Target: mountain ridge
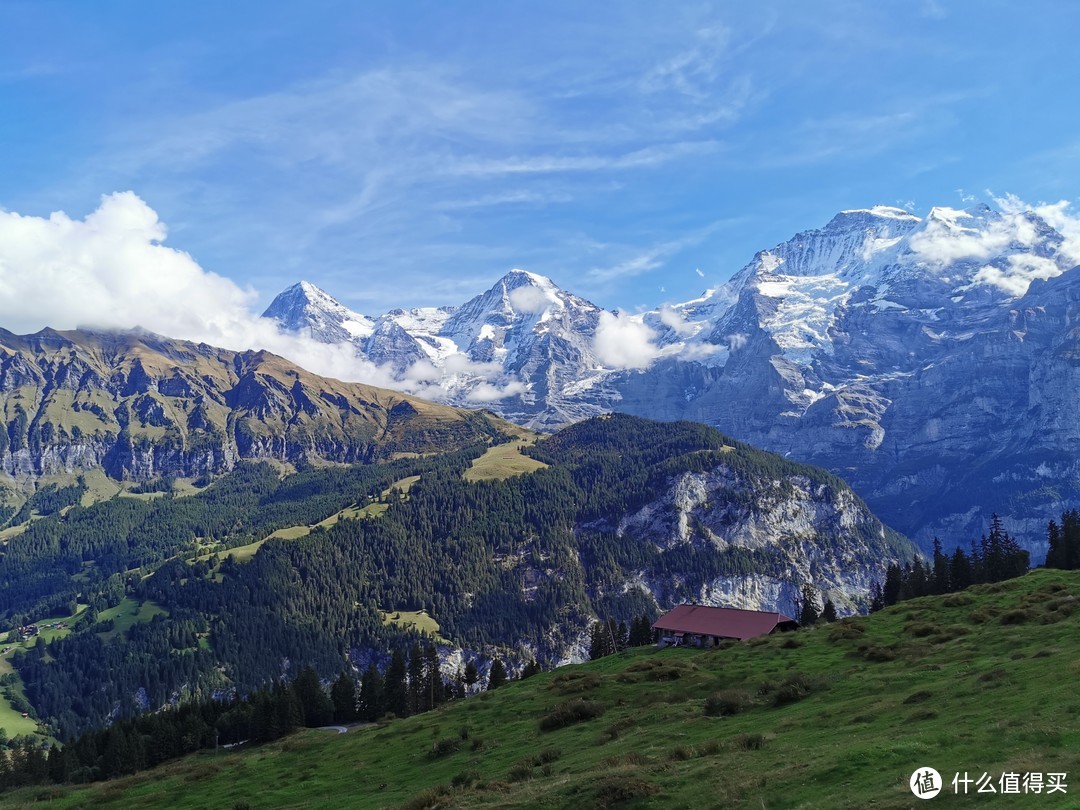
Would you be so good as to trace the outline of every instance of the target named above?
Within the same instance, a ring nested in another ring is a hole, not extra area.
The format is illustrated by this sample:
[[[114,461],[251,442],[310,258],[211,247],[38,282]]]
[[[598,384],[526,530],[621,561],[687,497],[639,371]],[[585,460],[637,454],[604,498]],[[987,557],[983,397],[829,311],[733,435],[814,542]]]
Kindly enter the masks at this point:
[[[117,480],[141,480],[160,475],[195,477],[227,471],[240,460],[267,458],[292,464],[358,462],[400,453],[455,449],[521,431],[496,417],[435,404],[395,391],[320,377],[267,351],[236,352],[160,336],[141,330],[120,332],[46,330],[22,337],[0,329],[0,390],[4,390],[4,430],[0,430],[0,468],[11,478],[31,483],[42,476],[101,468]]]
[[[611,313],[555,287],[548,278],[515,270],[462,307],[449,306],[422,333],[443,348],[422,358],[432,379],[442,374],[446,384],[432,395],[459,404],[489,379],[498,387],[487,406],[514,422],[542,429],[618,409],[650,418],[700,420],[752,444],[822,465],[845,477],[886,519],[928,547],[933,536],[976,532],[991,511],[998,511],[1038,558],[1043,550],[1041,516],[1059,511],[1079,496],[1076,463],[1023,460],[1076,442],[1069,421],[1080,414],[1050,382],[1056,377],[1069,391],[1068,336],[1080,280],[1073,243],[1037,212],[977,205],[965,210],[937,207],[921,218],[889,205],[842,211],[821,228],[806,230],[756,255],[727,281],[693,300],[633,315]],[[630,328],[645,341],[642,360],[621,366],[601,349],[626,337],[612,326]],[[540,315],[506,306],[509,286],[532,289]],[[395,358],[406,386],[410,359],[386,348],[379,359]],[[987,473],[975,482],[983,497],[971,504],[972,466],[980,464]],[[456,373],[452,363],[483,365],[482,374]],[[572,300],[576,317],[556,319],[560,303]],[[465,320],[464,306],[478,329],[446,329]],[[419,339],[421,331],[399,318],[401,329]],[[986,459],[1000,460],[1006,469],[989,472]],[[483,325],[491,327],[491,341],[476,340]],[[1049,412],[1048,401],[1058,403],[1070,417]],[[966,484],[948,487],[951,470]],[[952,509],[943,501],[952,495],[964,508]]]

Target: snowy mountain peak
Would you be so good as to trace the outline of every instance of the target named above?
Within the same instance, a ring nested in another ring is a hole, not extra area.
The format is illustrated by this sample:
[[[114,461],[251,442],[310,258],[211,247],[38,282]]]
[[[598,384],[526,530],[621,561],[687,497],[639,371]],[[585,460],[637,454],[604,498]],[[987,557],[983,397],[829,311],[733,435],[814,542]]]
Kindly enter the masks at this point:
[[[512,289],[524,286],[534,286],[543,289],[550,289],[554,290],[558,289],[551,279],[545,276],[521,269],[512,269],[501,278],[498,283],[508,289]]]
[[[365,316],[350,310],[317,286],[306,281],[300,281],[281,292],[263,313],[263,317],[276,321],[282,329],[307,335],[321,342],[334,342],[349,341],[370,335],[374,328],[374,322]]]
[[[885,205],[875,205],[868,209],[852,209],[841,211],[839,216],[862,215],[868,215],[879,218],[913,221],[915,222],[919,221],[919,217],[904,209]]]

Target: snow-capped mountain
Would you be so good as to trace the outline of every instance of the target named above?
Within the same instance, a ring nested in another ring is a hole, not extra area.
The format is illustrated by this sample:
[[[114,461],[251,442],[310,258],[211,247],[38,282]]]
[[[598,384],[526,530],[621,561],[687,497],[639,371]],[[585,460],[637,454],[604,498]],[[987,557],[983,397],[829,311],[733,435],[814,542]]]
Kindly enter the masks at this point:
[[[298,332],[328,343],[351,342],[364,357],[381,366],[389,366],[404,384],[438,382],[444,399],[467,405],[483,404],[524,423],[539,427],[560,425],[603,411],[577,402],[576,389],[602,368],[593,349],[601,308],[558,287],[548,278],[521,270],[511,270],[490,289],[458,307],[396,309],[374,320],[350,311],[319,289],[303,281],[281,293],[264,313],[288,331]],[[354,330],[346,337],[326,325],[372,323],[368,331]]]
[[[439,377],[443,399],[458,404],[481,403],[512,420],[542,428],[613,409],[661,419],[690,418],[757,445],[830,468],[847,479],[888,523],[926,543],[936,534],[949,544],[981,535],[989,512],[997,510],[1037,553],[1045,521],[1079,498],[1080,407],[1069,393],[1078,389],[1073,331],[1080,320],[1080,253],[1075,242],[1034,211],[936,208],[921,218],[901,209],[877,206],[838,213],[829,223],[759,253],[729,281],[691,301],[619,318],[533,274],[513,270],[486,292],[457,308],[392,312],[373,320],[351,313],[324,293],[290,298],[291,287],[266,312],[285,328],[337,343],[326,323],[374,323],[371,333],[352,332],[348,338],[371,361],[390,365],[403,381]],[[649,339],[649,358],[619,363],[619,354],[599,350],[620,335],[603,332],[614,323],[633,325]]]

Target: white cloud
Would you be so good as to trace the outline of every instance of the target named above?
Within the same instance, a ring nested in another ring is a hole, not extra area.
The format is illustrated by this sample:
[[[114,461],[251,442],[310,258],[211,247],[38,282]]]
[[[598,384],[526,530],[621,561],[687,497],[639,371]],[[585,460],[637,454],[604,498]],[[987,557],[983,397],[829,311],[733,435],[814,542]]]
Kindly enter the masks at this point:
[[[538,287],[529,285],[515,288],[509,292],[509,299],[512,306],[519,312],[530,314],[540,314],[552,303],[547,293]]]
[[[430,361],[424,360],[418,360],[411,365],[406,371],[404,375],[404,380],[409,382],[418,383],[431,383],[436,382],[440,379],[441,373]]]
[[[478,377],[486,379],[493,379],[502,374],[503,370],[500,364],[494,362],[486,363],[480,363],[474,362],[463,353],[455,353],[446,357],[444,361],[444,369],[446,373],[453,375],[460,375]]]
[[[598,324],[594,339],[594,349],[598,358],[607,366],[619,369],[646,369],[661,352],[655,344],[657,334],[637,317],[622,313],[614,314],[605,311],[600,313]]]
[[[538,155],[492,160],[464,160],[445,166],[445,173],[452,175],[481,176],[553,173],[566,172],[595,172],[656,167],[680,159],[705,155],[716,151],[720,145],[717,141],[706,140],[660,144],[617,155],[590,154],[574,156],[550,155]]]
[[[703,271],[696,267],[695,272],[700,278],[705,278],[705,275]]]
[[[726,337],[729,351],[734,351],[744,348],[748,340],[748,335],[741,333],[735,333]]]
[[[667,304],[660,306],[659,315],[660,321],[680,335],[694,332],[696,328],[692,325],[687,323],[679,312]]]
[[[32,332],[48,326],[59,329],[87,328],[130,329],[137,326],[173,338],[197,341],[237,351],[266,349],[320,375],[401,390],[431,398],[445,398],[456,374],[481,383],[469,398],[477,402],[493,401],[525,390],[515,380],[497,387],[489,382],[504,373],[498,363],[474,363],[461,353],[449,356],[442,371],[427,361],[418,361],[398,380],[388,366],[378,366],[356,355],[352,346],[322,344],[309,338],[280,332],[275,323],[250,311],[257,294],[204,269],[187,253],[163,245],[167,230],[151,207],[131,191],[104,196],[98,209],[80,221],[58,211],[45,219],[0,210],[0,325],[14,332]]]
[[[274,323],[250,312],[257,294],[200,267],[190,255],[162,244],[168,231],[152,208],[131,191],[104,196],[98,209],[79,221],[60,211],[45,218],[0,211],[0,324],[14,332],[32,332],[48,326],[59,329],[87,328],[124,329],[139,327],[174,338],[198,341],[233,350],[266,349],[321,375],[383,386],[395,385],[390,372],[356,356],[349,348],[328,345],[280,332]]]
[[[480,384],[471,390],[467,396],[467,400],[476,403],[484,403],[493,402],[523,393],[527,389],[521,382],[513,381],[501,387],[485,382]]]
[[[1063,259],[1072,266],[1080,265],[1080,218],[1071,213],[1071,202],[1064,200],[1054,203],[1040,203],[1034,206],[1030,206],[1012,195],[1008,195],[1004,198],[995,198],[995,203],[1006,210],[1014,211],[1018,206],[1026,210],[1030,210],[1062,235],[1063,241],[1058,250]]]
[[[978,218],[962,211],[940,207],[932,212],[923,231],[912,236],[910,246],[920,259],[932,266],[943,267],[958,261],[967,260],[983,261],[999,255],[1013,244],[1033,248],[1039,241],[1038,231],[1023,211],[1005,211],[999,216],[993,215]]]
[[[1071,212],[1069,202],[1029,204],[1013,194],[998,196],[986,191],[1001,213],[971,214],[950,209],[935,209],[922,232],[914,235],[910,244],[917,258],[933,267],[943,267],[958,261],[986,262],[971,278],[972,283],[994,286],[1015,297],[1024,294],[1032,281],[1052,278],[1080,263],[1080,219]],[[1056,235],[1047,230],[1046,226],[1056,231]]]
[[[989,265],[982,267],[973,278],[974,283],[981,283],[995,286],[1014,296],[1024,295],[1033,280],[1047,280],[1061,274],[1062,270],[1053,259],[1027,254],[1017,254],[1008,257],[1005,268]]]

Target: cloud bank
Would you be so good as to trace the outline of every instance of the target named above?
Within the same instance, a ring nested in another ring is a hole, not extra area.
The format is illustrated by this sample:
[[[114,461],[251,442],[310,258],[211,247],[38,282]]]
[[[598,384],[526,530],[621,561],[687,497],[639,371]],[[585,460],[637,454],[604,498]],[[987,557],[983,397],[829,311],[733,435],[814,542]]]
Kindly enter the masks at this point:
[[[173,338],[202,342],[237,351],[266,349],[323,376],[397,389],[433,398],[445,398],[450,380],[429,364],[416,367],[402,380],[396,379],[388,366],[378,366],[356,355],[351,347],[320,343],[302,336],[282,333],[273,322],[251,311],[257,294],[201,267],[189,254],[163,244],[168,231],[153,209],[131,191],[104,195],[98,208],[81,221],[59,211],[45,218],[0,211],[0,326],[16,333],[34,332],[44,328],[145,329]],[[472,363],[462,355],[450,358],[445,371],[459,387],[463,377],[483,381],[474,400],[487,402],[521,392],[520,382],[500,383],[501,367]]]

